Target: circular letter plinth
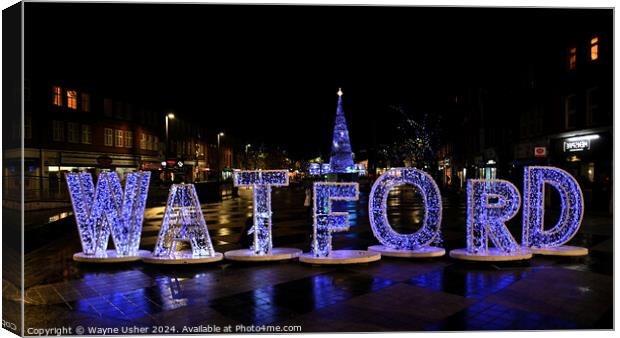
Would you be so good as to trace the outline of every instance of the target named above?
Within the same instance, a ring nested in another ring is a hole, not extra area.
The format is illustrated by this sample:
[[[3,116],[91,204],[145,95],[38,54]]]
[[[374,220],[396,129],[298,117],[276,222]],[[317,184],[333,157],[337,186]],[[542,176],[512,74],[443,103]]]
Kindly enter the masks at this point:
[[[76,253],[73,256],[73,260],[77,262],[90,263],[115,263],[130,262],[139,261],[143,258],[141,256],[149,252],[145,250],[139,250],[138,255],[128,256],[118,256],[115,250],[106,250],[106,257],[90,255],[88,255],[82,252]]]
[[[451,258],[462,260],[484,262],[515,261],[531,259],[533,254],[529,249],[522,248],[520,252],[513,253],[509,254],[503,252],[496,248],[489,248],[486,254],[478,253],[480,254],[473,254],[468,252],[467,249],[459,249],[451,250],[449,254]]]
[[[431,246],[423,247],[417,250],[396,249],[388,247],[381,245],[369,246],[368,249],[370,251],[377,252],[386,257],[416,258],[421,258],[440,257],[445,255],[445,249]]]
[[[361,250],[334,250],[329,257],[315,257],[313,253],[305,253],[299,256],[299,261],[302,262],[312,264],[355,264],[373,262],[381,259],[381,254],[376,252]]]
[[[210,263],[220,261],[223,259],[223,254],[216,252],[214,256],[194,256],[191,251],[181,251],[174,254],[170,256],[165,256],[161,257],[153,256],[150,252],[142,257],[142,262],[150,264],[161,264],[174,265],[191,264],[195,264]]]
[[[229,251],[225,252],[224,255],[227,260],[237,261],[254,262],[274,261],[287,260],[296,258],[302,254],[302,250],[291,248],[273,248],[270,254],[266,255],[256,255],[253,251],[249,249],[245,249]]]
[[[587,248],[572,246],[560,246],[558,247],[543,248],[531,247],[530,250],[535,254],[541,255],[558,256],[570,256],[575,257],[580,256],[584,256],[588,255],[588,250]]]

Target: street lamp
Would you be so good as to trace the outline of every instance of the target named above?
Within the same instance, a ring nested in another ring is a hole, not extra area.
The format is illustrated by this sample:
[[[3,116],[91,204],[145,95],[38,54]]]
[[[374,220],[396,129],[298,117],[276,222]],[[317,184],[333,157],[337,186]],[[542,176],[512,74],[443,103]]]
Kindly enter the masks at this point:
[[[245,149],[245,155],[246,169],[249,169],[249,163],[248,152],[248,148],[252,147],[251,146],[251,144],[246,144]]]
[[[224,134],[223,132],[219,132],[217,136],[217,146],[218,156],[217,160],[218,166],[218,176],[219,174],[218,180],[221,180],[222,175],[221,162],[220,142],[220,138],[224,136]]]
[[[174,119],[175,115],[174,114],[170,112],[165,115],[165,126],[166,146],[165,156],[166,161],[169,158],[170,154],[169,130],[169,120]],[[164,172],[164,183],[166,179],[166,172]],[[161,163],[163,164],[162,165],[166,162],[165,161]]]
[[[169,125],[169,120],[176,118],[174,117],[176,116],[172,113],[168,113],[165,117],[165,126],[166,144],[166,149],[168,153],[169,145],[169,139],[168,135]]]
[[[224,134],[225,133],[221,132],[217,135],[218,149],[219,151],[220,143],[220,138],[224,136]]]

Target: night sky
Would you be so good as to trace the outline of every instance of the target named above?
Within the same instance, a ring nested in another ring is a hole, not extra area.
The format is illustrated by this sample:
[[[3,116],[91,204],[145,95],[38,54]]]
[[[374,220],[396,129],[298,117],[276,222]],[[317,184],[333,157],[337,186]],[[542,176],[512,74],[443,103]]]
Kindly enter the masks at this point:
[[[610,16],[594,10],[358,7],[283,6],[112,4],[57,4],[25,3],[26,77],[75,81],[156,109],[176,111],[180,118],[195,121],[213,130],[223,130],[242,142],[261,141],[287,149],[293,157],[328,156],[339,86],[343,88],[345,107],[354,152],[369,147],[373,140],[368,136],[375,127],[379,142],[390,133],[377,120],[390,118],[390,106],[402,104],[415,112],[437,113],[436,102],[450,97],[456,89],[479,85],[508,86],[517,82],[525,64],[537,55],[538,48],[549,41],[561,39],[567,29],[579,29],[589,21]]]

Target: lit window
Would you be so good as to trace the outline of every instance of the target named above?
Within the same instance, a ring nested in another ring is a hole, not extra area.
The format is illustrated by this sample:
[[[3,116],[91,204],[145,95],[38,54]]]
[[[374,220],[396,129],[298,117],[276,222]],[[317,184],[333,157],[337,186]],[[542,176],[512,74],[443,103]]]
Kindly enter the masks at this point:
[[[77,109],[77,92],[73,90],[68,90],[67,93],[67,107],[73,109]]]
[[[92,142],[92,133],[91,126],[89,125],[82,125],[82,127],[81,142],[84,144],[91,144]]]
[[[90,112],[90,95],[86,93],[82,93],[81,96],[81,110],[85,112]]]
[[[67,138],[68,142],[73,143],[77,143],[79,139],[79,137],[78,124],[73,122],[68,122],[67,125]]]
[[[576,47],[570,47],[568,53],[568,68],[569,70],[573,70],[576,69]]]
[[[159,149],[159,140],[157,136],[154,136],[153,145],[153,150],[158,151]]]
[[[58,121],[54,120],[53,122],[52,120],[53,137],[53,141],[57,141],[59,142],[64,141],[64,124],[62,121]]]
[[[145,150],[146,148],[147,139],[147,135],[145,133],[141,133],[140,136],[140,146],[139,144],[140,149]]]
[[[147,138],[147,142],[146,149],[149,150],[153,150],[153,145],[152,147],[153,140],[151,135],[148,135]]]
[[[598,37],[595,37],[591,39],[590,44],[590,56],[592,61],[594,61],[598,59]]]
[[[105,128],[104,131],[104,145],[107,146],[113,146],[113,129],[109,128]]]
[[[125,131],[124,134],[125,139],[124,140],[124,144],[126,148],[132,148],[133,146],[133,132],[131,131]]]
[[[115,147],[124,147],[124,134],[122,130],[115,130]]]
[[[62,88],[58,86],[53,86],[53,104],[57,106],[62,106]]]
[[[595,174],[595,163],[590,162],[590,163],[587,164],[587,176],[588,180],[590,183],[594,182]]]

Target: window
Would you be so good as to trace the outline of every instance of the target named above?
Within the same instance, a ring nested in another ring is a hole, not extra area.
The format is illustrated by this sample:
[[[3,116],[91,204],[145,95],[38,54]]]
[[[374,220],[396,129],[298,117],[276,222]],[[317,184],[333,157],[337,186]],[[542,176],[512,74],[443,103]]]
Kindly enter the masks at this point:
[[[122,130],[115,130],[115,147],[124,147],[124,134]]]
[[[575,70],[576,68],[576,47],[570,47],[568,53],[568,69],[571,70]]]
[[[92,133],[91,126],[89,125],[84,125],[86,124],[82,125],[81,142],[84,144],[92,144]]]
[[[126,105],[125,103],[124,118],[124,119],[131,120],[133,116],[133,113],[134,109],[132,104],[127,103]]]
[[[595,163],[590,162],[590,163],[587,164],[586,170],[588,181],[588,182],[593,183],[595,178]]]
[[[67,138],[68,142],[73,143],[78,143],[79,137],[79,135],[78,124],[73,122],[68,122],[67,125]]]
[[[30,117],[25,117],[25,122],[24,129],[25,139],[31,139],[32,137],[32,118]]]
[[[139,147],[141,150],[145,150],[147,145],[147,137],[146,133],[141,133],[140,136],[140,142]]]
[[[61,142],[64,141],[64,123],[61,121],[52,120],[53,137],[53,141]]]
[[[122,101],[115,101],[114,104],[114,117],[119,119],[123,118],[123,106],[124,106]]]
[[[109,128],[105,128],[104,131],[104,145],[107,146],[113,146],[113,129]]]
[[[87,93],[82,93],[81,96],[81,110],[85,112],[90,112],[90,95]]]
[[[601,123],[600,118],[599,102],[598,93],[598,88],[594,87],[596,88],[591,88],[587,90],[586,102],[587,108],[586,117],[588,125],[598,124]]]
[[[576,127],[576,117],[577,113],[576,100],[576,95],[572,94],[566,97],[565,102],[565,125],[566,129],[571,129]]]
[[[58,86],[53,86],[53,104],[57,106],[62,106],[62,88]]]
[[[598,37],[593,37],[590,42],[590,57],[592,61],[594,61],[598,59]]]
[[[157,136],[154,136],[153,139],[154,139],[153,142],[153,150],[158,151],[159,149],[159,140]]]
[[[104,115],[107,117],[111,117],[112,115],[112,100],[107,98],[105,98],[103,102],[104,107]]]
[[[67,93],[67,107],[73,109],[77,109],[77,92],[73,90],[68,90]]]
[[[133,146],[133,132],[131,131],[125,131],[124,134],[125,134],[124,137],[124,144],[126,148],[132,148]]]
[[[147,137],[147,142],[146,149],[149,150],[153,150],[152,142],[153,143],[152,137],[153,136],[149,135]]]

